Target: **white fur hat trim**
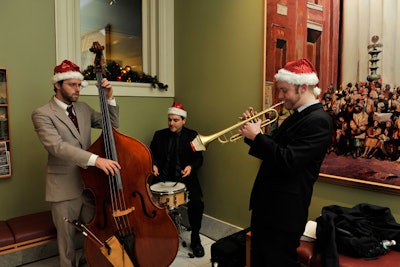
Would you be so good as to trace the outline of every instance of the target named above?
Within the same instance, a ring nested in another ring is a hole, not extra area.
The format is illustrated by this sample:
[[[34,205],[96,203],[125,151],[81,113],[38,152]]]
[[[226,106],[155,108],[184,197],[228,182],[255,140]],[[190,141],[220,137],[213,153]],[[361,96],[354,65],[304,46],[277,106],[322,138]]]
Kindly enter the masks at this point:
[[[64,72],[55,74],[52,79],[53,83],[55,83],[62,80],[71,79],[78,79],[83,80],[84,78],[84,76],[79,72],[71,71],[67,71],[69,72]]]
[[[185,110],[174,107],[170,107],[169,109],[168,107],[168,114],[172,114],[181,116],[185,118],[187,117],[187,111],[185,111]]]
[[[310,85],[314,85],[318,84],[319,80],[315,72],[298,74],[297,73],[291,72],[287,70],[282,68],[278,72],[275,76],[276,81],[285,81],[291,84],[296,85],[304,85],[302,84]]]

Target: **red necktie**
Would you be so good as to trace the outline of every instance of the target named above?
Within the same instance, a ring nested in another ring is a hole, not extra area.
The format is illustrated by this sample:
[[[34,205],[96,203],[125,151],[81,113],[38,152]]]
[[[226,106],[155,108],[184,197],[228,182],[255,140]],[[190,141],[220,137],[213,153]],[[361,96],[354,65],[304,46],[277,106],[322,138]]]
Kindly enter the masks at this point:
[[[77,118],[73,112],[73,107],[72,105],[67,107],[68,117],[71,119],[75,126],[79,133],[78,121],[77,123]]]

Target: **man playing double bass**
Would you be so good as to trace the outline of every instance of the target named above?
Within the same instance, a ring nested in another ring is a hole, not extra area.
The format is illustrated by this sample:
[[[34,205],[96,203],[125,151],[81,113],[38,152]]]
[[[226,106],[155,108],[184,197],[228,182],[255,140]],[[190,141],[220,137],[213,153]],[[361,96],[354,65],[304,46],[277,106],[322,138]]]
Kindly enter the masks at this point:
[[[78,100],[81,88],[86,82],[78,66],[69,60],[65,60],[54,68],[53,82],[55,94],[47,104],[34,110],[32,114],[32,122],[40,141],[48,152],[48,161],[46,171],[46,201],[50,202],[53,221],[57,230],[57,240],[61,267],[69,267],[76,266],[76,259],[74,242],[75,228],[64,220],[64,218],[76,219],[80,218],[85,224],[94,216],[94,206],[90,196],[83,191],[83,187],[80,170],[89,166],[95,166],[108,175],[115,175],[121,168],[118,162],[101,157],[85,150],[91,145],[91,128],[101,128],[102,120],[101,113],[96,111],[87,104]],[[111,84],[105,78],[100,82],[104,89],[108,104],[111,121],[114,127],[119,127],[119,109],[114,98]],[[84,261],[82,257],[79,261],[79,267]]]

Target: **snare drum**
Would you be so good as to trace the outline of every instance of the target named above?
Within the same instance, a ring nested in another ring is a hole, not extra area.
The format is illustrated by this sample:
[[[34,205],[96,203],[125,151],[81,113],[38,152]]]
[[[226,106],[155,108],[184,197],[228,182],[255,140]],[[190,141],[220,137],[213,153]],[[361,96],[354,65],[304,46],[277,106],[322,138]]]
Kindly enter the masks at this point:
[[[150,189],[154,197],[159,204],[164,206],[168,206],[169,209],[173,209],[179,206],[183,205],[187,203],[187,194],[185,185],[182,183],[171,182],[167,181],[168,182],[161,182],[151,185]]]

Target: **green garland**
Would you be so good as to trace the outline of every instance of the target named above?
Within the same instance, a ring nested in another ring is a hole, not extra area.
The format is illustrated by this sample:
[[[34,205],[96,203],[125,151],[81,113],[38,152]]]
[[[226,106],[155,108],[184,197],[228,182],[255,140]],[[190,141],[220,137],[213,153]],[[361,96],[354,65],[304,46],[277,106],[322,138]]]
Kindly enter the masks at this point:
[[[151,83],[153,88],[158,88],[167,91],[168,85],[159,82],[157,76],[153,76],[142,73],[137,72],[132,70],[131,66],[127,66],[123,69],[119,64],[113,61],[105,66],[106,76],[109,81],[129,82],[140,83]],[[85,80],[96,80],[96,74],[93,65],[89,65],[83,73]]]

